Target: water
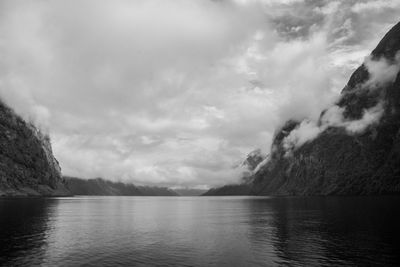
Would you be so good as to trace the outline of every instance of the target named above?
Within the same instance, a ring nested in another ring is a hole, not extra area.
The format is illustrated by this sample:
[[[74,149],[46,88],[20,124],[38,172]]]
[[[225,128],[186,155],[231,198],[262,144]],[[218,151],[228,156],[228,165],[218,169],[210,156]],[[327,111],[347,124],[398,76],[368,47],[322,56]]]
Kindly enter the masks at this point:
[[[76,197],[70,198],[26,199],[0,199],[0,266],[119,266],[286,266],[331,266],[348,265],[367,266],[373,265],[392,266],[400,265],[399,197],[349,197],[303,198],[216,197]]]

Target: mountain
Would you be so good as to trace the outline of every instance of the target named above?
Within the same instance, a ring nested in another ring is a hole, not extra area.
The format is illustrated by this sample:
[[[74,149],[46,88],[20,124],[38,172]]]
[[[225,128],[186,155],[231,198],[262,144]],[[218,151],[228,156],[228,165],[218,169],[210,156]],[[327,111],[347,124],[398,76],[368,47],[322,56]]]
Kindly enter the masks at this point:
[[[89,179],[87,180],[79,178],[71,177],[64,177],[68,188],[75,195],[87,195],[110,196],[178,196],[178,194],[172,190],[164,187],[137,186],[130,184],[124,184],[126,183],[108,181],[101,178]]]
[[[212,188],[202,194],[202,196],[217,196],[238,195],[247,195],[251,194],[251,186],[250,184],[252,180],[252,176],[253,172],[257,170],[258,165],[262,162],[267,158],[261,151],[260,149],[256,149],[248,154],[245,160],[241,163],[239,167],[243,169],[243,176],[241,182],[237,184],[233,184],[225,185],[220,187]]]
[[[351,76],[349,81],[342,91],[340,98],[335,104],[322,112],[318,121],[314,122],[310,120],[296,121],[288,121],[275,135],[271,149],[269,160],[262,165],[252,178],[251,193],[257,195],[341,195],[396,194],[400,193],[400,77],[399,73],[400,63],[400,22],[388,32],[366,60]]]
[[[183,196],[199,196],[206,192],[208,190],[203,189],[185,188],[182,188],[178,189],[174,189],[174,190],[178,195]]]
[[[256,149],[248,154],[246,158],[242,163],[241,165],[244,167],[246,167],[250,172],[256,169],[257,167],[266,157],[262,152],[261,149]]]
[[[222,196],[243,195],[251,195],[252,193],[252,188],[249,184],[245,183],[240,183],[242,184],[233,184],[225,185],[220,187],[212,188],[206,192],[201,195],[203,196]]]
[[[32,124],[26,122],[11,109],[0,101],[0,196],[63,196],[70,195],[70,192],[66,189],[64,181],[61,176],[61,170],[57,161],[53,155],[49,136],[44,134],[40,131]]]

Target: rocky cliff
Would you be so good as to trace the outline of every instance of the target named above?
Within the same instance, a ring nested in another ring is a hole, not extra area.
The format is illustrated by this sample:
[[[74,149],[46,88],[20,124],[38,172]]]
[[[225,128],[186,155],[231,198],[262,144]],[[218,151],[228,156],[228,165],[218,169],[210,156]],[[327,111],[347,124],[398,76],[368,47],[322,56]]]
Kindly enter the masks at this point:
[[[274,138],[269,159],[253,176],[251,194],[262,195],[325,195],[394,194],[400,193],[400,77],[399,73],[400,63],[400,22],[390,30],[366,60],[352,75],[336,104],[322,112],[318,121],[314,122],[308,120],[300,121],[288,121],[276,134]]]
[[[27,123],[12,110],[0,101],[0,196],[61,196],[70,195],[70,193],[66,188],[63,180],[61,176],[61,170],[57,161],[54,157],[52,151],[49,137],[41,132],[31,124]]]
[[[70,191],[75,195],[87,195],[110,196],[178,196],[178,194],[172,190],[164,187],[137,186],[133,184],[127,184],[119,182],[114,182],[106,180],[100,178],[88,179],[84,179],[73,177],[65,177],[66,184]]]

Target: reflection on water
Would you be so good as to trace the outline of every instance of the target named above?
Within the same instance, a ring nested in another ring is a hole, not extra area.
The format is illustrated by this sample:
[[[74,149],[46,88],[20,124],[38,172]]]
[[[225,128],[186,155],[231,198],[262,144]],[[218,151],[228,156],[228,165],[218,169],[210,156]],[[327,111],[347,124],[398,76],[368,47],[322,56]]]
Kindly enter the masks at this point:
[[[335,266],[339,265],[352,266],[369,266],[373,265],[396,266],[400,265],[400,246],[398,242],[400,235],[399,226],[400,220],[399,213],[399,197],[322,197],[318,198],[290,198],[258,199],[249,204],[252,234],[251,240],[256,241],[260,250],[268,251],[269,243],[273,244],[275,256],[275,264],[295,266]],[[266,209],[267,205],[270,209]],[[260,248],[264,246],[268,248]]]
[[[53,266],[114,266],[118,265],[155,266],[324,266],[352,265],[365,266],[371,265],[395,266],[400,264],[400,252],[398,242],[400,236],[398,208],[400,197],[358,197],[290,198],[224,197],[79,197],[51,199],[0,199],[0,265],[11,266],[30,266],[34,265]]]
[[[50,227],[49,220],[54,219],[52,213],[58,202],[56,199],[0,199],[0,264],[4,262],[11,262],[17,265],[35,265],[40,264],[46,250],[48,234],[51,232]]]

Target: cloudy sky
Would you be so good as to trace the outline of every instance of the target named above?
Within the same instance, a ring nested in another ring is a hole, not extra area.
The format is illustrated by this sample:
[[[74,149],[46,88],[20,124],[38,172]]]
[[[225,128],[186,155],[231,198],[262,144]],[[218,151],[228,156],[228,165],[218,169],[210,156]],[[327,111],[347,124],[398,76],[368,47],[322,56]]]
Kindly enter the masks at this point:
[[[250,151],[259,148],[268,153],[275,128],[289,118],[317,117],[322,109],[334,101],[352,72],[364,59],[388,30],[400,19],[400,4],[398,0],[343,1],[269,0],[111,0],[57,1],[0,0],[0,97],[26,119],[32,121],[51,135],[54,153],[60,163],[64,174],[86,178],[97,177],[153,185],[206,188],[239,180],[238,173],[234,168]]]

